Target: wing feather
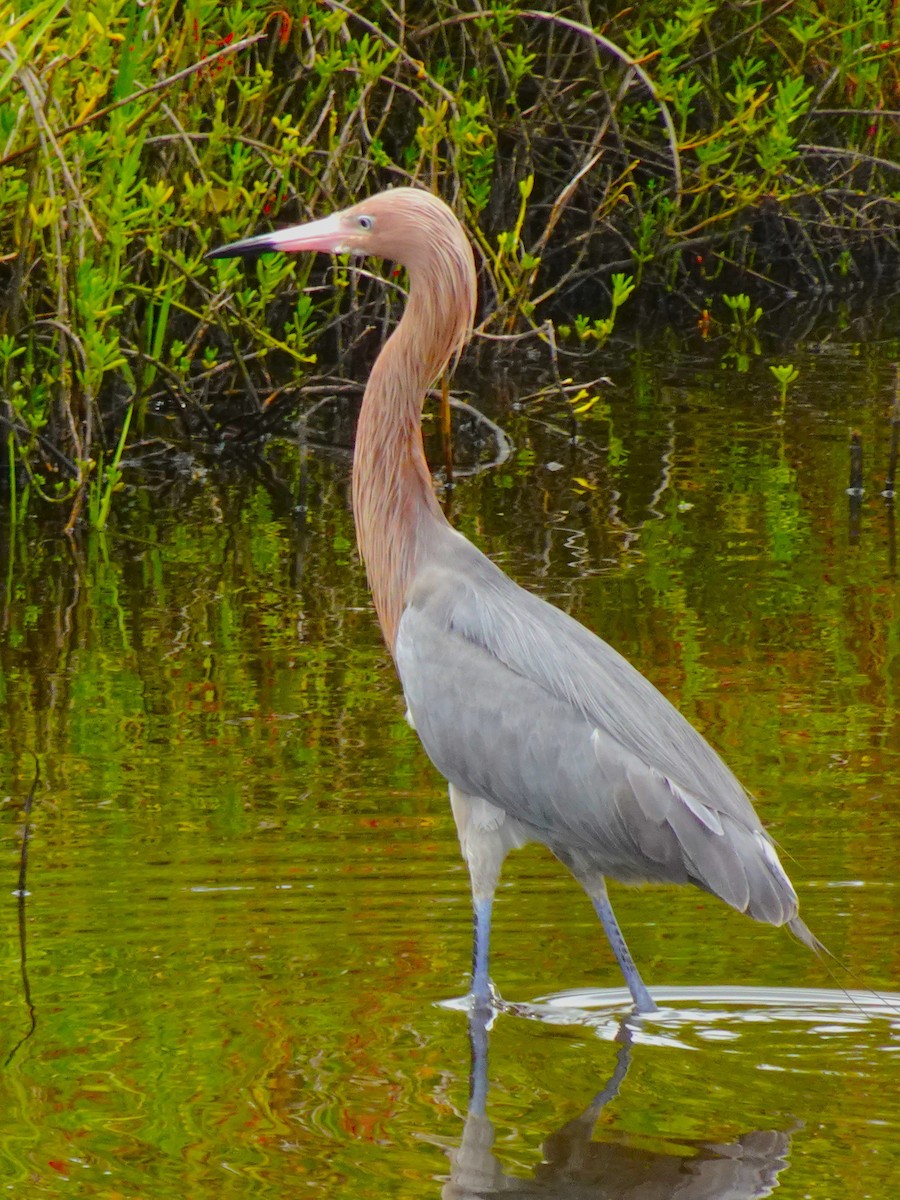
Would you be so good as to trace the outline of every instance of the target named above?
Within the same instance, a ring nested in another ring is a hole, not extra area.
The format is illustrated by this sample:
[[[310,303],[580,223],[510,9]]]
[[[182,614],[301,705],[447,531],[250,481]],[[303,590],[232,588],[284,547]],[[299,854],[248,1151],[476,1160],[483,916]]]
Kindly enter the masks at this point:
[[[537,840],[588,855],[595,869],[618,878],[694,882],[760,919],[781,923],[796,916],[797,899],[742,786],[709,745],[671,704],[617,652],[565,613],[520,588],[462,537],[454,535],[439,563],[419,572],[398,626],[395,657],[414,725],[434,765],[467,795],[482,796],[525,824]]]

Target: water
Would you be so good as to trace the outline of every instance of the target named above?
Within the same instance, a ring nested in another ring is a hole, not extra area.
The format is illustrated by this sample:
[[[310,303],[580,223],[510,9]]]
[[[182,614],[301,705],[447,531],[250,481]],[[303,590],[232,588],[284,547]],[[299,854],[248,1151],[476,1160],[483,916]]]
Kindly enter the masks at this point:
[[[587,621],[634,660],[717,745],[752,791],[796,881],[805,918],[850,971],[819,962],[782,932],[755,924],[695,890],[613,891],[613,901],[636,958],[663,1008],[658,1018],[622,1027],[629,1006],[586,898],[537,847],[511,857],[497,901],[493,975],[507,1003],[487,1033],[451,1002],[466,991],[470,936],[469,893],[442,784],[410,733],[354,553],[345,458],[270,448],[281,488],[194,463],[161,493],[144,484],[123,494],[112,530],[68,544],[34,519],[4,541],[0,643],[0,822],[5,883],[0,932],[0,1186],[15,1197],[202,1197],[547,1195],[557,1197],[672,1196],[894,1197],[900,1168],[897,867],[900,844],[897,577],[893,511],[879,494],[888,457],[893,376],[886,349],[830,348],[805,356],[780,423],[771,378],[637,351],[579,425],[577,447],[566,405],[556,396],[518,403],[529,388],[483,372],[478,400],[508,432],[515,448],[505,464],[459,482],[453,520],[518,579]],[[855,512],[846,493],[850,428],[862,433],[866,491]],[[38,755],[25,902],[16,898],[24,804],[33,782]],[[291,493],[309,505],[305,528],[290,512]]]

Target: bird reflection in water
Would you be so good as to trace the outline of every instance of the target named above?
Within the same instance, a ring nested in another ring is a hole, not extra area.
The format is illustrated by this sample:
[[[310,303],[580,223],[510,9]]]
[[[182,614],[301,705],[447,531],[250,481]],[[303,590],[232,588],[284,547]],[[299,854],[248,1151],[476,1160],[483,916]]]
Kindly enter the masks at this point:
[[[501,1194],[508,1200],[518,1197],[552,1196],[562,1200],[749,1200],[770,1195],[778,1185],[778,1175],[786,1166],[791,1134],[777,1131],[752,1131],[728,1143],[678,1138],[681,1153],[668,1149],[653,1150],[616,1141],[614,1131],[604,1131],[605,1141],[592,1141],[593,1130],[605,1106],[616,1097],[630,1065],[631,1041],[627,1024],[620,1026],[615,1070],[584,1111],[548,1136],[543,1144],[543,1159],[530,1179],[507,1174],[493,1152],[494,1128],[487,1114],[488,1076],[488,1029],[492,1014],[476,1008],[469,1015],[471,1062],[469,1103],[460,1147],[449,1152],[451,1172],[441,1194],[443,1200],[476,1200]]]

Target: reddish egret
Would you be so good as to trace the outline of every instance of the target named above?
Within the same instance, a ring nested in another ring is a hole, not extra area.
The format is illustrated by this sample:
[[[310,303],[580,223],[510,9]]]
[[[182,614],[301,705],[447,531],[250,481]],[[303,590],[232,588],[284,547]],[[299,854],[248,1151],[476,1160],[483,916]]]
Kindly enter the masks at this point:
[[[211,257],[305,251],[372,255],[401,263],[409,273],[409,297],[405,312],[372,369],[360,411],[353,468],[353,503],[358,541],[381,626],[402,684],[408,717],[432,762],[448,780],[451,806],[471,881],[474,910],[473,1003],[487,1006],[493,995],[488,969],[491,908],[502,863],[509,850],[533,841],[544,844],[574,875],[593,902],[639,1013],[656,1009],[626,945],[607,896],[605,876],[628,882],[692,883],[760,921],[783,925],[813,949],[819,944],[798,915],[798,898],[744,789],[708,743],[626,659],[572,617],[519,587],[447,522],[437,501],[423,450],[420,421],[425,391],[463,347],[471,331],[476,297],[476,275],[471,245],[450,207],[422,189],[396,188],[317,221],[242,240],[211,252]]]

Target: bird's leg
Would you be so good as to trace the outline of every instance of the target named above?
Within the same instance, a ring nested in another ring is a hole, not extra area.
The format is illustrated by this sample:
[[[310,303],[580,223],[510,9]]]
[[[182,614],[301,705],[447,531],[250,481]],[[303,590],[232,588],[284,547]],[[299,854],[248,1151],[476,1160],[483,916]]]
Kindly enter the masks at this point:
[[[592,880],[589,894],[634,1001],[636,1013],[652,1013],[658,1010],[638,971],[617,921],[608,897],[605,881],[601,878]]]
[[[609,900],[604,876],[592,864],[589,858],[562,846],[554,844],[549,847],[558,859],[565,864],[585,890],[597,913],[635,1004],[635,1011],[641,1015],[659,1011],[643,982],[625,941]]]
[[[493,1007],[495,996],[489,975],[489,943],[493,900],[503,860],[511,845],[518,844],[514,832],[501,811],[482,798],[465,794],[451,784],[449,790],[451,805],[463,855],[470,875],[474,919],[472,999],[475,1008]]]
[[[492,992],[489,974],[489,949],[493,894],[477,896],[473,890],[473,914],[474,922],[472,984],[472,997],[477,1008],[490,1005],[492,1000]]]

